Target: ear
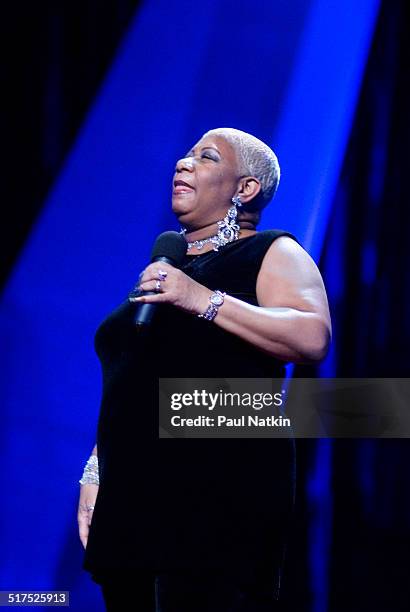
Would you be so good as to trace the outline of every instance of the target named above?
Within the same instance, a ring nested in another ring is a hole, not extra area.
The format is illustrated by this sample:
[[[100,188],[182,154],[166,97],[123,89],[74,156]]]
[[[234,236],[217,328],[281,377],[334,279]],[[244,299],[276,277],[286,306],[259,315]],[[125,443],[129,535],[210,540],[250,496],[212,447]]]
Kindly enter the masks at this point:
[[[245,204],[256,197],[260,193],[261,187],[260,181],[255,177],[250,176],[248,177],[242,177],[239,182],[238,187],[239,189],[237,194],[240,198],[242,203]]]

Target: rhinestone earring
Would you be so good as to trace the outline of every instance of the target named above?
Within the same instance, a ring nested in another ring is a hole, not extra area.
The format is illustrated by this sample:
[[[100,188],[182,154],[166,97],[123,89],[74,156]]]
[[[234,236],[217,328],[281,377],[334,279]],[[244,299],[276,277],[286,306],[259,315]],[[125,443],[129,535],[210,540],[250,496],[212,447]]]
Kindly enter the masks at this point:
[[[231,198],[232,203],[238,208],[242,206],[242,203],[240,197],[237,195],[236,195]]]
[[[217,222],[218,228],[217,239],[220,246],[224,246],[223,245],[238,239],[240,227],[236,222],[238,212],[237,208],[243,206],[239,196],[233,196],[231,199],[233,205],[228,209],[227,214],[223,220]]]

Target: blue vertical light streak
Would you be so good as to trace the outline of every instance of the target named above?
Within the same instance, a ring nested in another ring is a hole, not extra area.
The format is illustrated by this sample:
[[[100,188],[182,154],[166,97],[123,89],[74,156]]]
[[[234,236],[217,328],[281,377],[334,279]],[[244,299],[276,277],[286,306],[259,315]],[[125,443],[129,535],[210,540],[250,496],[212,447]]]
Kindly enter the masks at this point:
[[[319,260],[345,153],[380,4],[379,0],[332,2],[328,0],[314,0],[300,44],[285,102],[272,141],[280,160],[283,178],[274,206],[267,210],[264,220],[264,227],[283,227],[295,233],[315,260]],[[312,515],[309,537],[309,552],[313,603],[312,612],[324,612],[328,611],[329,557],[332,528],[332,505],[331,474],[332,440],[318,440],[316,444],[316,460],[307,489]],[[364,263],[364,275],[371,275],[375,267],[374,258],[370,249]],[[322,373],[328,376],[334,375],[334,345]]]

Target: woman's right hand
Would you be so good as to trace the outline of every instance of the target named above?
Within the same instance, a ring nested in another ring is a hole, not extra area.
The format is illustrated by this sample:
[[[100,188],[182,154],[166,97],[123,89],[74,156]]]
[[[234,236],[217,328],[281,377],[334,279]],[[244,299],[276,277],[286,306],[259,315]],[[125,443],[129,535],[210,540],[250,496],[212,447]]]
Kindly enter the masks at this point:
[[[84,484],[80,486],[80,493],[77,520],[78,518],[79,536],[85,550],[87,545],[89,530],[92,521],[93,511],[95,506],[99,488],[99,486],[95,484]]]

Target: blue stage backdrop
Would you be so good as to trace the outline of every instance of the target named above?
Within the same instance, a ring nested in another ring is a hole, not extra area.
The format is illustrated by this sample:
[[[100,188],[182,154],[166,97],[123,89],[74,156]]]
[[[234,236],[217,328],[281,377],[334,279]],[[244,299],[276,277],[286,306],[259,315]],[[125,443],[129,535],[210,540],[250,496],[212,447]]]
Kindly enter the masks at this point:
[[[0,585],[2,589],[50,589],[71,590],[72,610],[103,609],[99,592],[80,569],[83,554],[76,527],[78,480],[95,439],[100,393],[100,371],[93,349],[93,334],[101,319],[124,298],[147,260],[155,235],[167,229],[178,229],[170,211],[170,189],[175,160],[209,128],[229,125],[255,134],[271,144],[281,160],[283,178],[277,197],[263,218],[263,227],[282,227],[295,232],[317,260],[319,255],[350,127],[378,8],[378,0],[331,2],[324,0],[257,0],[192,2],[180,0],[178,7],[163,0],[147,0],[138,12],[47,203],[26,244],[2,298],[0,311],[3,357],[1,398],[2,414],[1,445],[2,477]],[[329,512],[328,484],[331,449],[318,445],[319,459],[310,489],[317,518],[311,555],[316,562],[312,585],[315,612],[326,611],[326,555],[329,533],[323,514]]]

